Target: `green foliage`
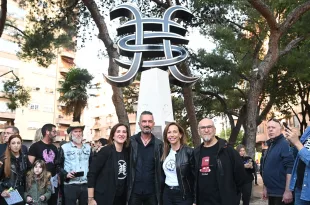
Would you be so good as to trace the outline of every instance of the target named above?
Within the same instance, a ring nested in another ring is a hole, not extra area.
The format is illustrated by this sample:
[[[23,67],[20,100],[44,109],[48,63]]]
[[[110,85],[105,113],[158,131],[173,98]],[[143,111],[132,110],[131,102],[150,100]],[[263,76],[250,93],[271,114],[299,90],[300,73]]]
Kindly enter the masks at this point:
[[[30,92],[29,90],[24,87],[20,85],[20,83],[18,79],[14,79],[16,80],[8,80],[4,82],[4,90],[3,88],[4,95],[0,97],[3,98],[8,99],[9,101],[7,104],[8,108],[13,111],[22,106],[26,106],[30,100],[31,99]]]
[[[88,98],[87,89],[87,88],[90,84],[93,78],[93,76],[89,73],[87,69],[76,68],[72,68],[67,74],[64,82],[61,82],[61,86],[58,90],[61,94],[58,101],[65,104],[65,108],[64,110],[66,114],[70,114],[73,113],[73,121],[80,121],[81,114],[84,108],[86,107]]]
[[[228,141],[229,137],[231,134],[231,129],[229,128],[225,129],[227,130],[223,129],[221,131],[219,137]],[[236,146],[240,144],[242,144],[243,136],[244,135],[243,131],[240,131],[237,137],[236,143],[235,144]]]

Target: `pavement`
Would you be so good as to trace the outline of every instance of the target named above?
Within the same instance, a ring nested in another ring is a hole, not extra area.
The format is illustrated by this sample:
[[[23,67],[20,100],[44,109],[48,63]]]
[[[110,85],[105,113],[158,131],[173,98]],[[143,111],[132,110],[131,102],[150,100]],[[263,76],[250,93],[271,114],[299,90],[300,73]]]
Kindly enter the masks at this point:
[[[258,185],[253,185],[252,190],[252,195],[250,204],[253,205],[267,205],[268,203],[268,201],[262,199],[263,185],[262,179],[259,173],[257,174],[258,180],[257,178]],[[242,204],[241,202],[240,205]]]

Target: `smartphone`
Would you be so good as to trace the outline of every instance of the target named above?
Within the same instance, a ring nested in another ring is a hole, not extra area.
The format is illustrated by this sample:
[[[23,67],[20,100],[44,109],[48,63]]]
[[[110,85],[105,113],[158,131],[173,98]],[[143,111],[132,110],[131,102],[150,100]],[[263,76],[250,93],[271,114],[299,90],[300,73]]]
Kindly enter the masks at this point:
[[[283,122],[283,126],[287,129],[291,131],[291,130],[288,126],[286,122]]]
[[[80,177],[84,176],[84,171],[79,171],[81,172],[77,172],[73,175],[76,177]]]

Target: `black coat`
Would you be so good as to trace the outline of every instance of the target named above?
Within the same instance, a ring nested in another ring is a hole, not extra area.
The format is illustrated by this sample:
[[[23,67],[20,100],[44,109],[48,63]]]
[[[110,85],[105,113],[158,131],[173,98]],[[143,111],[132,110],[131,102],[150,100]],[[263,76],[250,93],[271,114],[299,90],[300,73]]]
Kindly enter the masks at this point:
[[[178,182],[181,191],[183,195],[183,199],[185,199],[188,197],[192,197],[194,193],[195,172],[195,167],[194,152],[193,148],[191,148],[185,145],[183,145],[177,152],[175,156],[176,158],[176,170]],[[163,177],[162,186],[166,185],[165,184],[165,174],[163,171]]]
[[[154,135],[151,136],[155,138],[154,150],[155,170],[155,188],[157,200],[160,205],[162,201],[161,198],[161,182],[162,176],[161,178],[162,172],[161,163],[161,159],[163,151],[163,142],[155,137]],[[128,187],[127,200],[129,201],[134,184],[135,178],[135,172],[138,155],[138,143],[136,139],[136,137],[142,136],[140,131],[138,134],[134,135],[130,138],[130,150],[129,173],[130,171],[128,178]]]
[[[109,205],[113,205],[113,203],[116,192],[118,177],[118,168],[119,170],[117,159],[115,145],[109,145],[102,148],[93,158],[89,171],[87,175],[88,181],[88,188],[94,188],[95,198],[96,200],[96,195],[100,194],[100,198],[105,198],[105,201],[96,201],[98,205],[100,204]],[[128,165],[128,149],[124,148],[125,161]],[[125,186],[125,193],[126,191],[126,184]],[[128,166],[127,167],[127,174],[128,172]],[[128,178],[128,173],[127,176]]]
[[[218,138],[219,144],[219,148],[217,156],[217,179],[221,200],[221,205],[234,205],[239,204],[237,196],[239,193],[241,188],[245,182],[246,174],[243,163],[240,156],[238,152],[228,145],[226,141],[222,139]],[[195,165],[195,174],[196,178],[195,187],[195,196],[194,203],[196,202],[197,205],[199,205],[198,196],[199,191],[198,190],[198,179],[199,171],[200,167],[199,166],[200,152],[203,144],[194,149]]]

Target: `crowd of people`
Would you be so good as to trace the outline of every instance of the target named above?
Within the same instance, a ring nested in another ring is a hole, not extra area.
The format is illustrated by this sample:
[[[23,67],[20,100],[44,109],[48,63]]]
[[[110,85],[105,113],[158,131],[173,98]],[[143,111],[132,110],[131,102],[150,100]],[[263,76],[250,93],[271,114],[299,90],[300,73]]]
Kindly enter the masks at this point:
[[[151,133],[155,123],[153,115],[150,111],[143,111],[139,117],[140,132],[132,136],[127,125],[120,123],[113,126],[110,133],[109,139],[102,139],[97,142],[95,151],[89,144],[83,142],[83,133],[85,126],[78,122],[73,122],[67,130],[70,141],[64,143],[58,148],[52,143],[57,133],[55,124],[45,124],[37,134],[39,139],[30,146],[29,150],[23,145],[23,141],[18,129],[13,126],[7,127],[3,134],[3,142],[0,146],[0,204],[5,205],[13,190],[17,190],[24,200],[17,204],[77,205],[101,205],[162,205],[238,205],[242,201],[243,205],[250,204],[251,192],[256,169],[255,161],[251,157],[247,156],[243,145],[238,145],[235,149],[224,140],[216,136],[216,129],[212,120],[207,118],[201,120],[198,125],[198,132],[202,140],[201,145],[195,148],[188,146],[185,132],[181,126],[175,122],[168,123],[163,132],[163,141],[158,139]],[[267,142],[268,146],[261,161],[261,172],[264,184],[263,197],[268,200],[269,205],[293,204],[298,205],[310,205],[310,128],[308,128],[299,140],[299,130],[292,128],[286,128],[283,133],[281,123],[272,118],[267,124],[267,131],[270,138]],[[296,148],[295,157],[292,150]]]

